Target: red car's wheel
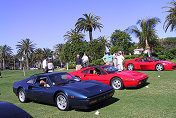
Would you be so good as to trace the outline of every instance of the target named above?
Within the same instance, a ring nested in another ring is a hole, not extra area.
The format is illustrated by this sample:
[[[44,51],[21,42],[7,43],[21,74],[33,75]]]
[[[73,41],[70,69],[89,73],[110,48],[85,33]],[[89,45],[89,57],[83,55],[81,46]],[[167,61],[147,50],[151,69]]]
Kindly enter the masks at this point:
[[[127,69],[130,70],[134,70],[134,65],[131,63],[127,65]]]
[[[117,77],[116,77],[112,79],[110,84],[115,90],[119,90],[123,88],[124,87],[123,83],[121,79]]]
[[[155,67],[156,70],[159,71],[160,71],[164,70],[164,66],[161,64],[157,64]]]

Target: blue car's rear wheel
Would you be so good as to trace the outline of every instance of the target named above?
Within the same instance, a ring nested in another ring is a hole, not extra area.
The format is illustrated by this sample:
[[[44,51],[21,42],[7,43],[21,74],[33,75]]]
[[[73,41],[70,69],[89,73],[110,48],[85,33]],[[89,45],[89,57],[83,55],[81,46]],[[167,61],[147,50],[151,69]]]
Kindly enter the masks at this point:
[[[21,103],[23,103],[27,102],[26,94],[25,93],[24,89],[20,88],[18,91],[18,98]]]
[[[59,110],[64,111],[65,111],[69,110],[69,106],[70,108],[69,103],[67,96],[63,93],[61,92],[57,94],[56,97],[56,104]]]

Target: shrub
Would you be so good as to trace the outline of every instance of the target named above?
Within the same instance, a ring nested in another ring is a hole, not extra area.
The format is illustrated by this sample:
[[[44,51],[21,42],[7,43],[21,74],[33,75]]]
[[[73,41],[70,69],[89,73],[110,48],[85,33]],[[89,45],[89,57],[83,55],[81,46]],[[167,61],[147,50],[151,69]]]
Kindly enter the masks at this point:
[[[76,66],[76,62],[69,62],[68,65],[69,70],[70,69],[74,69]],[[64,68],[67,68],[67,65],[65,65]]]
[[[98,60],[93,60],[90,64],[90,66],[97,65],[104,65],[105,64],[103,60],[104,59],[96,59]]]

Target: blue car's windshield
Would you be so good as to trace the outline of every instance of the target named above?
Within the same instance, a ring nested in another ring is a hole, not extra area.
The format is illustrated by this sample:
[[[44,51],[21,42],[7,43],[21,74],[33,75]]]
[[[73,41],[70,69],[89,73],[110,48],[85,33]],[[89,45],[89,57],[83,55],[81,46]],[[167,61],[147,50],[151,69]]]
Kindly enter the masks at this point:
[[[153,57],[150,58],[154,61],[159,61],[161,60]]]
[[[62,84],[67,84],[69,80],[77,81],[79,79],[67,73],[56,73],[58,74],[53,74],[49,76],[50,79],[53,85],[56,86]]]
[[[105,67],[101,67],[109,74],[113,74],[112,73],[118,72],[118,69],[112,66],[103,66]]]

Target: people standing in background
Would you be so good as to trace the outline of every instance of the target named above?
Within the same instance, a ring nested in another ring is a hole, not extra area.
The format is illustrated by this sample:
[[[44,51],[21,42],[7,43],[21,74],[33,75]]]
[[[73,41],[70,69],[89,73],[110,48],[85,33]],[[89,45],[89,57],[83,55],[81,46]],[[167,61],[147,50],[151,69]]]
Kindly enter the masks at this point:
[[[42,63],[42,65],[44,73],[47,73],[48,71],[48,64],[47,60],[49,59],[45,58]]]
[[[81,60],[80,55],[77,55],[76,62],[76,70],[80,70],[82,67],[82,58]]]
[[[118,54],[116,53],[113,54],[114,58],[114,62],[113,60],[114,64],[114,67],[117,68],[117,58]]]
[[[123,56],[121,51],[118,52],[117,61],[119,71],[123,71],[124,70],[123,66],[123,62],[125,58]]]
[[[54,66],[52,60],[52,58],[50,58],[48,64],[48,72],[54,72]]]
[[[111,65],[112,66],[113,65],[113,61],[114,59],[113,55],[110,55],[110,51],[109,53],[108,51],[106,55],[104,55],[103,60],[104,61],[106,65]]]
[[[84,53],[83,58],[82,56],[82,61],[84,68],[89,66],[89,60],[88,56]]]

